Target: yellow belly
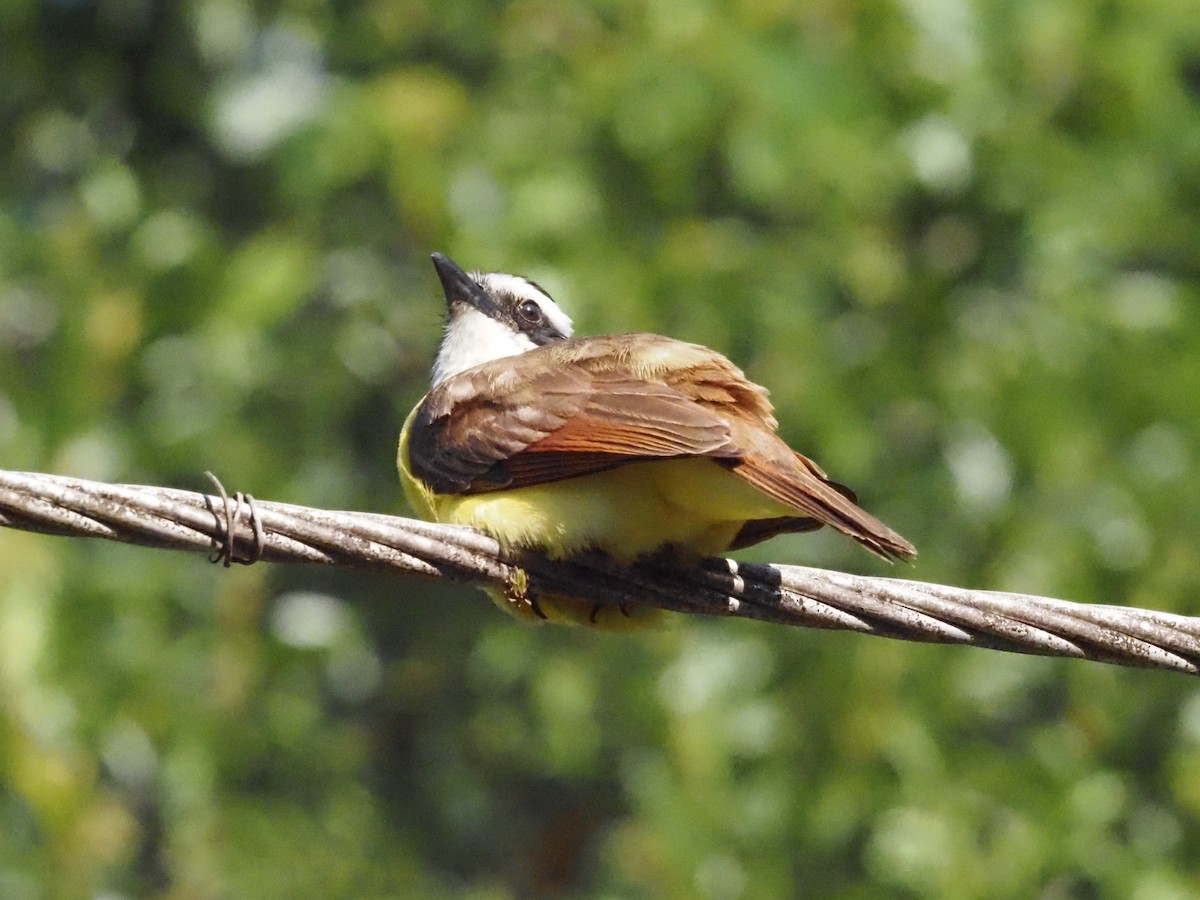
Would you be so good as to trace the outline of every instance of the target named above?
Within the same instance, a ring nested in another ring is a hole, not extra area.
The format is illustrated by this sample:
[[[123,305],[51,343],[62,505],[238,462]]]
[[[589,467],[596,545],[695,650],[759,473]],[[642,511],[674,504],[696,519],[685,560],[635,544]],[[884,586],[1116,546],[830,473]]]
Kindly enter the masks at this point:
[[[594,547],[625,563],[669,545],[708,555],[726,550],[746,520],[788,514],[788,510],[753,489],[750,485],[709,459],[679,459],[635,463],[613,470],[548,484],[482,494],[431,497],[431,516],[440,522],[473,526],[492,535],[506,547],[539,549],[556,558],[564,558]]]
[[[554,558],[565,558],[596,548],[624,564],[669,546],[704,555],[724,552],[747,520],[795,514],[710,459],[671,459],[634,463],[612,470],[541,485],[470,495],[437,495],[410,475],[407,464],[407,446],[401,441],[399,467],[405,494],[420,516],[436,522],[474,527],[496,538],[507,549],[537,549]],[[619,629],[643,624],[655,610],[595,610],[591,604],[563,597],[538,597],[539,611],[551,620]],[[521,618],[539,618],[532,604],[488,590],[498,605]]]

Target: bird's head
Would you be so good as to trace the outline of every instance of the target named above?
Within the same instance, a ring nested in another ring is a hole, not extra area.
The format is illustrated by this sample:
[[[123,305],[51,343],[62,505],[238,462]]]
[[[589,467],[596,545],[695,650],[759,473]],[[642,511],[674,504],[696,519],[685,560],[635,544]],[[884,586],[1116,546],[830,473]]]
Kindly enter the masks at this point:
[[[519,354],[533,348],[569,338],[572,333],[572,321],[539,285],[523,277],[501,273],[467,273],[444,254],[434,253],[432,259],[442,285],[447,307],[445,332],[433,370],[434,384],[491,360]]]

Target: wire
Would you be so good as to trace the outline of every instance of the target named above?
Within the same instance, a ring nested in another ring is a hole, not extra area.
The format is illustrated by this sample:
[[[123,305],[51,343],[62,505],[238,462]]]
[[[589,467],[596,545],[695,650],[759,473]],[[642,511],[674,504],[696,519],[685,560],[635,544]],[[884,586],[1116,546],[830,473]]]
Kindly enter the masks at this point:
[[[844,630],[905,640],[968,645],[1021,653],[1087,659],[1117,664],[1200,674],[1200,619],[1129,607],[1083,604],[1032,595],[972,590],[916,581],[863,576],[807,567],[742,563],[714,557],[692,564],[663,555],[626,568],[597,553],[555,562],[538,555],[507,553],[492,538],[471,529],[364,512],[330,511],[255,499],[239,492],[231,498],[215,478],[218,496],[161,487],[107,484],[59,476],[0,470],[0,526],[72,537],[97,537],[134,544],[213,554],[216,561],[314,563],[381,570],[547,593],[564,594],[602,605],[647,605],[691,614],[739,617],[803,627]],[[252,548],[245,556],[234,548]]]

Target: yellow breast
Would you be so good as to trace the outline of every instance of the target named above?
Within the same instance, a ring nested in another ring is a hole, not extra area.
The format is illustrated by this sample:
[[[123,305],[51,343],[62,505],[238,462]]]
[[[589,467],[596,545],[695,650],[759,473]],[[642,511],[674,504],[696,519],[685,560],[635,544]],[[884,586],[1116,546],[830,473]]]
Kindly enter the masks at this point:
[[[437,495],[410,475],[406,461],[406,446],[400,445],[400,470],[407,497],[421,515],[437,522],[472,526],[488,533],[507,547],[540,549],[553,557],[564,558],[594,547],[625,563],[670,544],[703,554],[724,552],[746,520],[786,515],[788,511],[715,462],[707,459],[671,459],[633,463],[616,469],[547,484],[469,495]]]
[[[566,558],[589,549],[599,549],[624,564],[669,545],[705,555],[726,551],[746,520],[788,515],[791,511],[755,490],[752,486],[712,460],[695,458],[637,462],[616,469],[547,484],[469,495],[438,495],[411,474],[407,456],[407,428],[401,438],[397,463],[408,501],[423,518],[442,523],[472,526],[494,537],[506,548],[539,550],[554,558]],[[542,611],[554,620],[597,625],[595,609],[568,598],[542,598]],[[492,596],[498,605],[523,618],[533,618],[532,611],[500,596]],[[605,611],[602,627],[621,628],[628,627],[614,611]]]

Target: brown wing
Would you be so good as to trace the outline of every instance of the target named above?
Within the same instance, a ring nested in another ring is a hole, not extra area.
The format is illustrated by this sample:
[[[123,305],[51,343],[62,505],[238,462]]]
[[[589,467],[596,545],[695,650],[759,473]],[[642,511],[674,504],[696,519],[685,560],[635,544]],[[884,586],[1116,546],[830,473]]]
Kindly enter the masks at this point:
[[[658,379],[641,377],[648,369],[638,361],[652,352],[688,359],[694,346],[651,335],[625,335],[561,342],[524,353],[519,367],[506,358],[480,366],[445,381],[426,395],[409,430],[410,465],[414,473],[440,493],[470,493],[549,482],[613,468],[636,460],[701,456],[735,459],[741,450],[730,442],[730,425],[716,411],[691,401],[685,394]]]
[[[511,359],[497,360],[448,379],[429,393],[416,414],[408,437],[412,472],[440,493],[472,493],[555,481],[601,471],[639,460],[676,457],[712,457],[767,495],[796,510],[798,515],[747,526],[736,542],[741,547],[783,531],[808,530],[827,523],[885,558],[915,556],[913,546],[861,508],[813,462],[793,451],[775,434],[776,422],[765,390],[749,381],[728,359],[706,348],[653,335],[635,334],[565,341],[527,352],[516,367]]]

